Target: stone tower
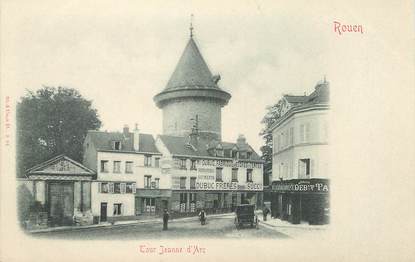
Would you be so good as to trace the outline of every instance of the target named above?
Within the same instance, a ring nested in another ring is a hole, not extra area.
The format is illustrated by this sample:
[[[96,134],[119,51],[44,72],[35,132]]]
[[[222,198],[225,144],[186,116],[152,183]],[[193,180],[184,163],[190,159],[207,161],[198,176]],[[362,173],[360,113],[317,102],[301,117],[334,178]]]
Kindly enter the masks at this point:
[[[190,38],[178,63],[164,90],[154,97],[155,104],[163,111],[163,135],[188,136],[196,126],[200,137],[211,138],[221,140],[221,108],[226,105],[231,97],[229,93],[219,88],[218,83],[220,76],[213,76],[202,56],[191,34]]]

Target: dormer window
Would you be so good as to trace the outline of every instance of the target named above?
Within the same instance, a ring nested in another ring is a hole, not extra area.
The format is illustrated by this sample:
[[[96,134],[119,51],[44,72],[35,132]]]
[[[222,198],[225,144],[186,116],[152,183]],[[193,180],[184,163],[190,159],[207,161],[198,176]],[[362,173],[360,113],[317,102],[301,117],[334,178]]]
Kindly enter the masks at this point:
[[[236,150],[232,150],[232,158],[237,158],[238,156],[238,151]]]
[[[152,155],[145,155],[144,158],[144,166],[149,167],[153,166],[152,165]]]
[[[121,150],[121,141],[114,141],[113,144],[113,149],[116,150]]]
[[[242,159],[246,159],[246,152],[240,152],[239,154],[239,158]]]
[[[179,168],[182,169],[187,169],[186,162],[187,162],[186,159],[179,159]]]

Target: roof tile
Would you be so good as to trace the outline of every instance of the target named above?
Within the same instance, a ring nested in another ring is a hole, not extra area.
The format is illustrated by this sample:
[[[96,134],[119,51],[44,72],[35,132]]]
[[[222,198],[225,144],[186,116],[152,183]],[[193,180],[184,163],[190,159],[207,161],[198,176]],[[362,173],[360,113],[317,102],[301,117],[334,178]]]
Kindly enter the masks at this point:
[[[112,143],[114,141],[121,141],[122,146],[120,151],[126,151],[128,152],[135,151],[133,147],[133,133],[128,133],[125,137],[124,133],[116,132],[88,131],[88,135],[90,135],[92,142],[97,150],[113,150]],[[139,133],[139,150],[138,152],[159,153],[155,145],[155,140],[151,134],[147,134]]]

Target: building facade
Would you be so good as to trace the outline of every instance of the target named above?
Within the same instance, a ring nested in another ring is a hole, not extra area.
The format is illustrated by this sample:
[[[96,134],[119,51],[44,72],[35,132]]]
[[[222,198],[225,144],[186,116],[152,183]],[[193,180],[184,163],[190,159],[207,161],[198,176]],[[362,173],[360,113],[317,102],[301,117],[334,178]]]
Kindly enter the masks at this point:
[[[26,175],[27,179],[19,180],[19,193],[27,192],[29,199],[27,199],[28,209],[32,209],[25,226],[27,228],[33,228],[45,226],[57,226],[79,224],[92,224],[93,220],[91,210],[91,187],[92,181],[96,175],[94,171],[88,168],[64,155],[59,155],[35,166],[26,171]]]
[[[272,215],[296,223],[304,221],[314,224],[327,222],[327,213],[329,206],[329,191],[328,156],[329,152],[328,141],[329,83],[324,81],[316,85],[314,92],[307,96],[295,96],[285,95],[278,103],[280,109],[278,118],[271,129],[273,140],[273,155],[272,184],[271,188],[272,194]]]
[[[261,207],[263,186],[262,175],[262,161],[259,157],[246,142],[244,137],[239,137],[237,143],[232,143],[207,140],[197,136],[194,141],[188,142],[188,137],[180,137],[161,135],[156,138],[156,145],[163,154],[162,173],[170,175],[172,186],[171,211],[181,213],[193,213],[203,208],[209,213],[218,213],[231,212],[237,204],[253,204]]]
[[[132,219],[134,219],[145,216],[155,216],[161,214],[164,208],[168,208],[171,191],[171,185],[169,176],[162,175],[160,165],[161,154],[155,146],[155,141],[152,135],[146,134],[141,134],[136,126],[133,132],[129,132],[128,127],[124,127],[123,132],[107,132],[89,131],[84,142],[84,164],[97,172],[97,178],[92,184],[91,190],[92,200],[92,212],[95,217],[99,217],[99,222]]]

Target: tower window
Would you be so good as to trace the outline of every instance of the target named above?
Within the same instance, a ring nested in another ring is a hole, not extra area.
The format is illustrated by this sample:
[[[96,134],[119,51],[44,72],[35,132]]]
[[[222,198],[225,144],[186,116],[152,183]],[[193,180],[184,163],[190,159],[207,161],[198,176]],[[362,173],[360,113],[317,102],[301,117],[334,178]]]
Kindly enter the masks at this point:
[[[116,150],[121,150],[121,142],[119,141],[114,141],[113,144],[113,149]]]

